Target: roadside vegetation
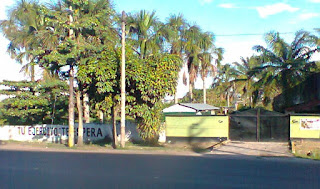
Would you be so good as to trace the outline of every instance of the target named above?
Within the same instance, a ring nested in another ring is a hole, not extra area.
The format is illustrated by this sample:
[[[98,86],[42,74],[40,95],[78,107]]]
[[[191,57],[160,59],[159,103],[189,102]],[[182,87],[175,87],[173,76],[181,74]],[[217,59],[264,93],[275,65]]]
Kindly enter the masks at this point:
[[[295,156],[298,157],[311,159],[320,160],[320,143],[319,141],[301,140],[299,141],[294,141],[292,144],[292,151]]]
[[[30,0],[18,0],[8,13],[8,19],[0,22],[1,33],[10,41],[7,51],[17,62],[23,64],[22,71],[30,76],[30,80],[18,82],[4,81],[0,84],[7,87],[0,90],[0,94],[11,97],[0,103],[0,124],[13,124],[68,123],[71,128],[75,122],[88,123],[92,120],[111,121],[115,124],[120,112],[120,73],[121,51],[121,15],[115,11],[113,2],[108,0],[59,0],[46,5]],[[223,49],[215,45],[215,35],[211,32],[203,31],[197,24],[192,24],[180,14],[172,14],[164,23],[158,19],[155,12],[143,10],[135,13],[127,13],[126,24],[126,115],[137,122],[140,135],[144,141],[150,144],[157,140],[162,119],[163,99],[167,96],[176,96],[178,75],[184,65],[188,68],[183,78],[184,83],[189,86],[189,93],[181,102],[201,102],[219,106],[233,106],[241,100],[241,108],[252,108],[261,106],[272,111],[273,98],[305,80],[308,76],[319,72],[319,63],[312,59],[313,54],[320,51],[320,39],[308,31],[297,31],[293,42],[286,42],[276,30],[265,34],[266,47],[258,44],[252,48],[257,52],[253,57],[241,57],[241,61],[223,64]],[[213,77],[214,81],[210,90],[194,91],[194,83],[199,76],[204,82],[206,77]],[[44,71],[40,80],[35,79],[35,66],[39,66]]]

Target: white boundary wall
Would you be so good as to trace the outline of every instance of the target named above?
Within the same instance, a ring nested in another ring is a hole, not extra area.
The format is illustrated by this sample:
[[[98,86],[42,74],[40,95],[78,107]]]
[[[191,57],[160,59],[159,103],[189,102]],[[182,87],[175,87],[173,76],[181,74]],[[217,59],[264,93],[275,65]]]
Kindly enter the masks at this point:
[[[7,126],[0,126],[0,140],[30,141],[56,142],[60,142],[62,140],[67,140],[68,136],[68,129],[69,131],[68,125],[45,125],[23,126],[19,125],[13,126],[5,125]],[[107,137],[112,138],[112,124],[84,124],[83,137],[85,142],[96,141],[101,140]],[[141,139],[136,129],[136,123],[130,122],[126,122],[126,134],[127,140],[133,140],[137,141]],[[76,123],[75,128],[75,138],[77,138],[78,130],[78,126]],[[120,135],[120,124],[117,124],[117,134]]]

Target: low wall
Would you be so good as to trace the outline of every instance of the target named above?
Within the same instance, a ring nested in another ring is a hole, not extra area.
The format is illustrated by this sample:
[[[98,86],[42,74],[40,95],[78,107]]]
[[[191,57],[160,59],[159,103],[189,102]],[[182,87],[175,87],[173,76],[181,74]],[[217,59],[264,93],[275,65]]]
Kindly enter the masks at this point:
[[[24,126],[10,126],[0,126],[0,140],[5,140],[28,141],[37,141],[56,142],[60,142],[60,140],[67,140],[68,134],[69,129],[67,125],[46,125]],[[112,138],[112,124],[84,124],[83,137],[85,142],[96,141],[104,139],[107,137]],[[141,139],[136,129],[136,123],[130,122],[126,122],[126,134],[127,140],[134,140],[136,141]],[[76,123],[75,128],[75,139],[78,135],[78,126]],[[117,125],[117,134],[120,135],[120,122]]]
[[[223,138],[228,138],[229,134],[229,121],[228,116],[166,116],[166,137],[205,137],[220,138],[225,137]]]
[[[295,138],[312,139],[320,139],[320,116],[290,116],[290,137],[291,139]]]

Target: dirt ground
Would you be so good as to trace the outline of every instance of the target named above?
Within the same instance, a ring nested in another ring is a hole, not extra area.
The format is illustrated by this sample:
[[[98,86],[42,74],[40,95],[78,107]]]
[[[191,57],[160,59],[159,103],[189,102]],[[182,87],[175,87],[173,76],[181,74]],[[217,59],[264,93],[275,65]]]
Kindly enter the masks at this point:
[[[290,150],[288,142],[252,142],[234,141],[230,141],[224,144],[223,144],[217,148],[213,148],[212,151],[213,154],[219,154],[238,155],[259,156],[281,157],[293,157],[293,155]]]
[[[126,149],[122,149],[114,150],[111,146],[95,145],[87,145],[80,147],[76,146],[73,148],[69,148],[62,144],[43,143],[35,142],[26,142],[4,141],[0,141],[0,150],[11,150],[46,151],[76,152],[110,153],[136,153],[159,154],[182,155],[199,155],[203,154],[220,155],[233,155],[256,156],[284,157],[293,157],[293,155],[289,149],[288,143],[264,142],[248,142],[232,141],[216,142],[194,143],[185,143],[165,144],[155,147],[143,146],[139,145],[127,144]]]
[[[292,151],[296,156],[300,157],[316,159],[320,159],[320,141],[301,140],[300,140],[294,140],[292,143]]]

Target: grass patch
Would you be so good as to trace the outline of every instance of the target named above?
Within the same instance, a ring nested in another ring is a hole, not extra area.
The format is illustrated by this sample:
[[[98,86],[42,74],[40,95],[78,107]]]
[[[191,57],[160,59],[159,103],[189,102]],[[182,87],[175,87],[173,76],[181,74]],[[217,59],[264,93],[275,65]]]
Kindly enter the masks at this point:
[[[293,145],[292,148],[293,154],[297,157],[306,158],[311,159],[320,160],[320,141],[315,141],[302,140],[298,141],[294,141],[292,145]]]
[[[308,151],[308,152],[300,150],[301,151],[297,151],[293,154],[297,157],[312,159],[316,160],[320,160],[320,150]]]
[[[74,150],[94,151],[101,152],[108,150],[113,150],[112,141],[103,139],[98,141],[86,143],[81,146],[76,144],[72,147],[68,147],[67,143],[59,144],[61,143],[53,143],[33,141],[32,142],[10,141],[4,141],[3,145],[10,145],[14,148],[21,148],[46,149],[46,148],[54,150],[54,149],[63,151]],[[187,152],[204,153],[209,152],[208,146],[212,146],[213,144],[206,143],[202,145],[198,145],[186,143],[169,144],[167,143],[151,143],[140,141],[133,142],[125,142],[125,148],[120,148],[120,142],[115,150],[122,150],[141,151],[168,152]]]
[[[121,148],[120,145],[121,144],[118,144],[117,149],[124,150],[164,150],[165,148],[166,147],[160,144],[151,144],[147,143],[140,141],[142,142],[126,142],[125,144],[125,148]]]

